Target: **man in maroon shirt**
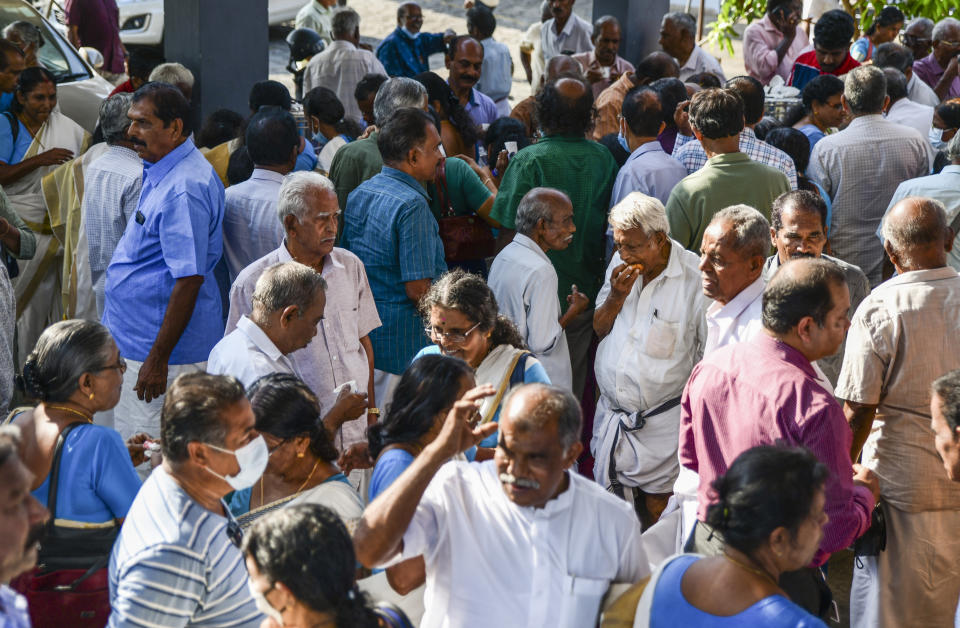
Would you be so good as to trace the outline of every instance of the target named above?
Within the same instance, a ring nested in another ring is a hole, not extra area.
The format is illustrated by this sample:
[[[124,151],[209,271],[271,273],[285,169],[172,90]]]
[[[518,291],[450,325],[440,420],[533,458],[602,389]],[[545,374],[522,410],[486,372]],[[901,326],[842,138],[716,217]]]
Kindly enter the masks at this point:
[[[115,0],[67,0],[65,8],[69,40],[75,47],[86,46],[95,48],[105,57],[100,72],[109,80],[114,80],[123,74],[125,50],[119,37],[119,11]]]
[[[878,490],[877,480],[869,470],[852,464],[849,455],[852,434],[839,403],[820,384],[812,362],[836,352],[850,324],[848,317],[850,298],[842,269],[823,259],[788,260],[773,277],[763,292],[763,333],[755,339],[717,349],[694,368],[681,401],[680,463],[700,475],[698,518],[692,541],[694,552],[716,554],[722,547],[703,520],[712,497],[711,486],[741,452],[755,446],[780,442],[807,447],[832,471],[827,485],[825,510],[830,518],[812,567],[823,565],[834,551],[847,547],[868,529]],[[807,568],[784,575],[779,583],[795,602],[815,614],[821,613],[819,587],[823,582],[818,570]]]

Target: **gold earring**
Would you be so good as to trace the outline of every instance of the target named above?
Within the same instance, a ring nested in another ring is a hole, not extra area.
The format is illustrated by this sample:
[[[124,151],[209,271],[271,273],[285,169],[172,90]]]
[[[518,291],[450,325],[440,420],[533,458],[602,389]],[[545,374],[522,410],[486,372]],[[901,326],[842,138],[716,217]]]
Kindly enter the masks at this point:
[[[305,455],[305,453],[303,452],[298,452],[297,454],[297,458],[303,458]]]
[[[90,393],[89,395],[89,399],[90,401],[94,400],[95,395],[94,393]]]

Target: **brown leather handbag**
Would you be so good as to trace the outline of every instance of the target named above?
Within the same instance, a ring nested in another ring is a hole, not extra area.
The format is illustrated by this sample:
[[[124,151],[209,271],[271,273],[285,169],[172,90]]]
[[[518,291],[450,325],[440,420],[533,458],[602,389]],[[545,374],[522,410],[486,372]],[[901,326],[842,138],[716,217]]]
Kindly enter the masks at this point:
[[[491,228],[478,214],[457,216],[451,203],[445,173],[445,164],[441,161],[436,182],[437,194],[441,209],[441,217],[438,221],[440,237],[443,243],[446,262],[453,263],[480,260],[493,256],[495,252],[495,242]]]

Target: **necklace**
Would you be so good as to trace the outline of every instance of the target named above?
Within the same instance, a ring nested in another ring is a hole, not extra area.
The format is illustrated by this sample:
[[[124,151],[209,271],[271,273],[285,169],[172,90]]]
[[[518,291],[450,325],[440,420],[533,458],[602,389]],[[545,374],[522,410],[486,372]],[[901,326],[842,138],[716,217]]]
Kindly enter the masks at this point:
[[[765,570],[754,568],[736,559],[725,553],[723,553],[724,558],[743,569],[770,581],[772,583],[778,588],[780,588],[779,583],[767,572]]]
[[[83,418],[86,422],[93,423],[93,418],[91,414],[88,414],[72,408],[65,406],[49,404],[45,404],[45,408],[50,409],[55,409],[64,411],[70,413],[74,414]]]
[[[303,482],[295,493],[288,498],[291,499],[300,494],[305,488],[312,478],[322,459],[318,458],[305,481]],[[262,475],[259,482],[260,494],[260,507],[265,506],[264,497],[264,486],[263,477]]]

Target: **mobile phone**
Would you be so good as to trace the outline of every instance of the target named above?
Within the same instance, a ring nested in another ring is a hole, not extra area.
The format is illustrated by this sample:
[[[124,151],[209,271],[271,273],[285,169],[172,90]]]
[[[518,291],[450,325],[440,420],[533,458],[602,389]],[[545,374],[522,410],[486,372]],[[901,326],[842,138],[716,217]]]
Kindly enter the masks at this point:
[[[513,157],[518,151],[518,145],[516,141],[504,141],[504,147],[508,155],[508,159]]]

